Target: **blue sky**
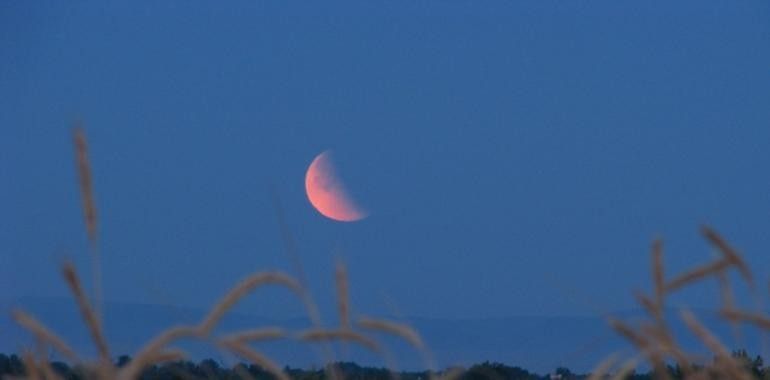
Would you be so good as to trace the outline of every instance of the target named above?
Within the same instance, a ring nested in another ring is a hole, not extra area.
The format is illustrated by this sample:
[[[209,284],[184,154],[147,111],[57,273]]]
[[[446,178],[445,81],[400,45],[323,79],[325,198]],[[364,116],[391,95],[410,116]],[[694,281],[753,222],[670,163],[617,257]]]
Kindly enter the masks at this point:
[[[713,225],[737,245],[756,268],[767,268],[770,233],[770,4],[764,1],[531,1],[274,2],[153,2],[3,3],[0,7],[0,280],[3,298],[64,296],[55,264],[70,256],[86,274],[88,261],[69,129],[77,118],[86,122],[94,171],[107,299],[115,301],[207,306],[239,278],[253,271],[274,268],[290,271],[269,190],[278,194],[313,291],[326,309],[333,310],[332,269],[336,256],[348,263],[356,312],[444,317],[589,314],[631,308],[631,289],[648,287],[648,248],[652,237],[665,236],[671,272],[711,259],[710,249],[696,232],[701,222]],[[323,218],[312,209],[304,196],[304,172],[314,156],[333,148],[341,178],[372,215],[360,223],[342,224]],[[277,317],[299,314],[302,310],[281,291],[269,291],[247,300],[244,309]],[[686,302],[707,307],[715,297],[710,288],[687,293]]]

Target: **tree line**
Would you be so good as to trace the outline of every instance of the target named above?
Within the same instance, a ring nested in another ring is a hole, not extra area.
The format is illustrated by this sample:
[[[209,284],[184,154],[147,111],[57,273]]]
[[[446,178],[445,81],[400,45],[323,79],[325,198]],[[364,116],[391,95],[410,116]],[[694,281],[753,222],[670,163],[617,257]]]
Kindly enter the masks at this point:
[[[227,367],[212,359],[206,359],[198,362],[188,361],[175,361],[152,366],[145,369],[138,379],[143,380],[179,380],[202,379],[237,380],[253,378],[259,380],[277,380],[272,374],[256,365],[241,363],[231,367]],[[553,373],[541,375],[516,366],[510,366],[495,362],[483,362],[463,370],[457,379],[462,380],[584,380],[589,378],[590,373],[577,374],[564,367],[559,367]],[[394,373],[386,368],[360,366],[351,362],[337,362],[331,366],[339,377],[346,380],[394,380]],[[737,350],[732,353],[756,379],[770,379],[770,367],[765,367],[761,356],[752,357],[744,350]],[[64,380],[85,380],[91,378],[88,368],[81,365],[72,365],[59,361],[52,361],[49,366]],[[0,354],[0,379],[12,377],[24,377],[26,373],[22,359],[17,355]],[[286,366],[283,371],[293,380],[326,380],[329,376],[325,369],[307,369],[293,368]],[[431,374],[427,371],[402,371],[396,373],[398,380],[428,380]],[[641,373],[631,372],[624,378],[628,380],[651,380],[661,377],[653,371]],[[675,379],[683,379],[681,368],[675,365],[667,368],[669,377]],[[131,358],[127,356],[120,356],[115,364],[121,368],[130,362]]]

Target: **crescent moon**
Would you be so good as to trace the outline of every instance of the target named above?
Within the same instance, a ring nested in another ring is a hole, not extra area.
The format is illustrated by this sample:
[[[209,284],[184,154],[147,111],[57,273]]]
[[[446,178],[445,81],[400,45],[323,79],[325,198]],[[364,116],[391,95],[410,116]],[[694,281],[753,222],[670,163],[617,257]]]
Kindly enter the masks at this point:
[[[310,203],[318,212],[327,217],[334,220],[344,222],[351,222],[360,220],[366,217],[367,213],[362,210],[353,200],[349,195],[342,181],[338,178],[334,164],[331,156],[331,152],[327,150],[316,156],[308,168],[305,177],[305,187],[307,196]]]

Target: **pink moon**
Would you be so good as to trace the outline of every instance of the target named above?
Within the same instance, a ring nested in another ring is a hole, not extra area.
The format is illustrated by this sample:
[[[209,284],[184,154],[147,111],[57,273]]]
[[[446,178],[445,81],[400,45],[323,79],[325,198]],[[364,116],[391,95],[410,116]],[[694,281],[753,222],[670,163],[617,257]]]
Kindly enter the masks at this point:
[[[368,216],[353,200],[349,195],[342,181],[338,178],[334,164],[331,156],[331,152],[327,150],[318,155],[312,162],[307,170],[305,178],[305,186],[307,197],[311,204],[318,212],[327,217],[334,220],[344,222],[352,222],[360,220]]]

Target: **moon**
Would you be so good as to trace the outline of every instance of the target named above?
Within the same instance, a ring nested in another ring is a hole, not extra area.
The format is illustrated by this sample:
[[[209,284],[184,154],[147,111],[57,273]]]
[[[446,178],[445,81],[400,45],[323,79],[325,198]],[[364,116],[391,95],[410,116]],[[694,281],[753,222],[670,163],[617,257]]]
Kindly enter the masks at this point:
[[[338,178],[332,157],[331,151],[328,150],[323,152],[314,158],[307,170],[305,178],[305,187],[308,199],[312,206],[321,214],[336,221],[345,222],[351,222],[358,221],[365,218],[367,214],[349,195],[342,181]]]

